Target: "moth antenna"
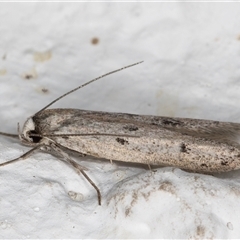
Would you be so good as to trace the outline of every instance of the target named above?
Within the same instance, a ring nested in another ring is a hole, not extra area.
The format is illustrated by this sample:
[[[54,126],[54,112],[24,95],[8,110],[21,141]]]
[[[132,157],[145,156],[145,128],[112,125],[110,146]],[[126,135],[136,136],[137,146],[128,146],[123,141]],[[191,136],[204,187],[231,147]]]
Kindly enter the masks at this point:
[[[39,149],[44,145],[39,145],[35,147],[30,150],[19,157],[15,159],[2,163],[0,163],[0,167],[16,162],[22,160],[24,160],[34,153],[34,152]]]
[[[0,132],[0,135],[2,135],[14,138],[18,138],[20,137],[16,134],[12,134],[8,133]]]
[[[76,91],[81,88],[82,88],[91,83],[107,76],[117,72],[120,71],[125,70],[123,69],[129,68],[133,66],[137,65],[143,62],[144,61],[140,61],[140,62],[135,63],[121,68],[107,73],[98,77],[87,82],[73,89],[57,98],[51,102],[39,111],[36,113],[34,114],[36,115],[40,113],[46,109],[50,106],[64,97]]]
[[[134,135],[120,134],[116,134],[100,133],[88,133],[84,134],[86,133],[74,134],[36,134],[34,133],[29,135],[31,137],[59,137],[76,136],[106,136],[123,137],[130,137],[137,138],[141,136],[138,135]]]

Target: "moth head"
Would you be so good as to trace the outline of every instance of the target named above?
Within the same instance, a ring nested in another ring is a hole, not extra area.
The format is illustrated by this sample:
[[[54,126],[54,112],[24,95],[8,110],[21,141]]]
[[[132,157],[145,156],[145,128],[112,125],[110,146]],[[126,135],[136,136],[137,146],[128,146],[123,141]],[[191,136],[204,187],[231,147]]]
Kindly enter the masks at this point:
[[[32,145],[39,143],[41,141],[42,137],[38,136],[33,136],[34,134],[38,134],[38,131],[36,129],[36,125],[34,121],[33,117],[29,117],[24,124],[23,127],[21,134],[19,134],[19,137],[24,143]]]

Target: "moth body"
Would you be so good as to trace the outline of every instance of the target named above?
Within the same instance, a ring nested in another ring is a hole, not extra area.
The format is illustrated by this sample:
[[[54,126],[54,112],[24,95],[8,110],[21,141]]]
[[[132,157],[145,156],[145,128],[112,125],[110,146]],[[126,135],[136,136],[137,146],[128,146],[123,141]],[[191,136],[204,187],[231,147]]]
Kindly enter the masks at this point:
[[[22,133],[23,143],[30,145],[37,145],[48,140],[56,144],[60,147],[75,151],[86,155],[125,162],[140,163],[155,166],[172,166],[196,172],[224,172],[234,170],[240,168],[240,149],[238,139],[240,132],[240,124],[236,123],[228,123],[215,121],[181,118],[174,118],[151,116],[138,115],[122,113],[96,112],[76,109],[47,109],[28,119],[24,125]],[[31,136],[32,133],[37,134],[42,137]],[[109,134],[114,136],[102,135],[97,134]],[[81,136],[81,134],[86,134],[86,136]]]
[[[122,113],[98,112],[75,109],[46,109],[50,106],[62,98],[95,81],[114,73],[141,63],[139,62],[113,71],[91,80],[64,94],[51,102],[32,116],[28,118],[23,126],[22,131],[18,135],[1,132],[0,134],[10,137],[19,137],[22,143],[33,148],[18,158],[6,162],[0,163],[0,167],[20,160],[25,159],[38,150],[43,150],[55,155],[68,163],[94,187],[97,193],[99,206],[101,203],[101,194],[98,188],[85,172],[87,169],[76,162],[69,156],[66,150],[74,151],[84,155],[88,155],[109,160],[145,164],[149,166],[172,166],[196,172],[223,172],[240,169],[240,123],[234,123],[205,120],[182,118],[175,118],[141,115]]]

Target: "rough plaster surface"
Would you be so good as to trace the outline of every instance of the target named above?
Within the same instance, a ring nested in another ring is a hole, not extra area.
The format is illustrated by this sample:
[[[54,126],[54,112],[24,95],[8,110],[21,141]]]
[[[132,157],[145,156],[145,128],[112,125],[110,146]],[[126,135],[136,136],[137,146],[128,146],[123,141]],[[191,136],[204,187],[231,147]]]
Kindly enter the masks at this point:
[[[22,125],[24,120],[59,95],[91,79],[107,72],[138,61],[145,60],[143,64],[105,78],[71,95],[57,103],[52,107],[67,107],[96,110],[210,119],[216,120],[240,122],[239,102],[240,98],[240,3],[0,3],[0,131],[17,133],[17,121]],[[77,158],[80,163],[89,168],[88,173],[101,190],[103,197],[103,205],[98,207],[95,190],[80,176],[63,163],[49,154],[37,153],[27,160],[0,168],[0,238],[195,238],[240,238],[240,171],[212,176],[185,172],[176,168],[160,168],[155,172],[150,172],[146,168],[108,162],[89,158],[83,159]],[[3,162],[19,156],[29,149],[18,142],[1,136],[0,141],[0,161]]]

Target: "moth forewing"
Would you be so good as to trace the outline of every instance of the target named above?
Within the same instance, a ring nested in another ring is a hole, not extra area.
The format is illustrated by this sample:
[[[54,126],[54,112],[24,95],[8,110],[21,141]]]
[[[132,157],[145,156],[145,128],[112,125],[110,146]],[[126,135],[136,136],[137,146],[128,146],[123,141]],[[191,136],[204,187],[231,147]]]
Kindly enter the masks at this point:
[[[96,157],[126,162],[147,164],[156,166],[161,165],[175,166],[185,169],[198,172],[224,172],[240,168],[240,149],[236,137],[240,132],[240,124],[205,120],[161,117],[127,114],[121,113],[95,112],[83,110],[71,109],[50,109],[44,111],[34,118],[39,128],[42,135],[51,136],[50,138],[65,148]],[[80,136],[85,133],[100,133],[113,134],[113,136],[101,136],[97,135],[89,136]],[[223,130],[224,126],[228,126],[228,131]],[[70,136],[73,131],[75,136]],[[59,121],[55,122],[57,118]]]

